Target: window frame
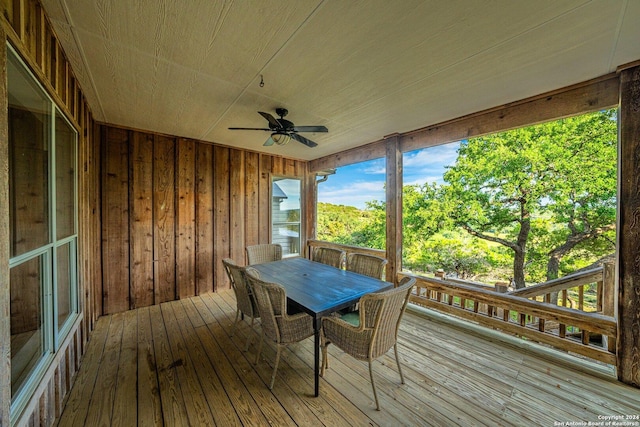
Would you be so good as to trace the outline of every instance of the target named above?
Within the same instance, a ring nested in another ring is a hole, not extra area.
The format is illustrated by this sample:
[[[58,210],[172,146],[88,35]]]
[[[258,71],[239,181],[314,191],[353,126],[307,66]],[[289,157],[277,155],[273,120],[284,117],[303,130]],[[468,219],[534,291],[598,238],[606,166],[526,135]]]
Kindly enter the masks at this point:
[[[41,337],[42,353],[20,385],[11,394],[10,412],[12,425],[16,422],[35,390],[55,359],[62,344],[67,338],[80,315],[78,272],[78,231],[79,217],[78,194],[78,173],[79,132],[34,74],[30,68],[11,44],[7,42],[7,62],[13,61],[41,92],[46,100],[45,104],[51,105],[47,141],[47,172],[48,186],[46,191],[49,229],[46,244],[9,258],[9,270],[40,257],[40,292],[41,298],[39,311],[41,318]],[[57,116],[66,122],[73,135],[73,224],[74,228],[73,233],[60,239],[57,236],[56,171],[56,120]],[[66,245],[69,249],[69,314],[62,325],[58,325],[58,306],[57,249]]]
[[[297,225],[299,229],[298,234],[298,248],[297,252],[287,252],[288,248],[283,247],[283,258],[296,257],[300,257],[304,255],[304,251],[303,244],[305,235],[304,222],[303,220],[305,207],[303,206],[304,194],[304,180],[299,177],[281,175],[275,174],[277,175],[271,175],[271,184],[269,190],[269,200],[270,204],[269,209],[269,239],[271,243],[280,243],[274,240],[274,224],[291,225]],[[284,221],[274,222],[274,197],[273,188],[277,181],[287,180],[298,181],[299,185],[299,213],[300,217],[298,222]]]

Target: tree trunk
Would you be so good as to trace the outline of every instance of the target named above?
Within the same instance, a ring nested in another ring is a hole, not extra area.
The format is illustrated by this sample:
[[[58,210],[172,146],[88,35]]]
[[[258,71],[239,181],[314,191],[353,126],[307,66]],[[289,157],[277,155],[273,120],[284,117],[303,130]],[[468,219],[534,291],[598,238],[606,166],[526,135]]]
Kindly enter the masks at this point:
[[[525,272],[524,270],[526,254],[526,246],[531,226],[528,211],[525,209],[523,204],[521,211],[520,229],[518,234],[516,243],[512,249],[514,250],[514,260],[513,269],[514,275],[513,279],[515,288],[520,289],[526,287],[525,278]]]
[[[525,252],[522,248],[514,249],[514,257],[513,270],[514,276],[513,278],[515,289],[520,289],[526,287],[525,278],[524,268],[525,260]]]
[[[559,265],[561,260],[561,256],[556,253],[552,253],[548,261],[547,268],[547,273],[546,277],[547,281],[549,281],[558,278],[559,272]],[[559,291],[555,291],[550,294],[550,303],[555,305],[558,301]]]
[[[548,261],[547,267],[546,280],[549,281],[558,278],[559,270],[559,265],[562,257],[555,254],[553,252]]]

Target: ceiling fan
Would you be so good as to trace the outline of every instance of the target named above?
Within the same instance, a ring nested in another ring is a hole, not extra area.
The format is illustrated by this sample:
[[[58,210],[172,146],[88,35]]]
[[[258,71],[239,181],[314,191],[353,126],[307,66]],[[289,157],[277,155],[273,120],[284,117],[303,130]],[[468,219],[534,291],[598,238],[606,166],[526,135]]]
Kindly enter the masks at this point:
[[[329,132],[325,126],[295,126],[292,122],[283,118],[288,114],[288,110],[284,108],[276,108],[276,114],[281,117],[277,119],[270,114],[263,112],[257,112],[261,115],[268,121],[268,128],[254,128],[230,127],[229,130],[258,130],[271,132],[271,135],[263,145],[270,146],[274,144],[281,145],[285,145],[292,139],[297,141],[310,147],[316,147],[317,143],[303,136],[298,134],[298,132]]]

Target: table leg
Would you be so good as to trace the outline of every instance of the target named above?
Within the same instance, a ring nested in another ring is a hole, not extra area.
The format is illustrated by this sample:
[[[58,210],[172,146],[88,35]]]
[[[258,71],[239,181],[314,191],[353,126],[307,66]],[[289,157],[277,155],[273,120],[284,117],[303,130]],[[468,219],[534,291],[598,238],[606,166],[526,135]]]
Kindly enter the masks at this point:
[[[315,332],[314,337],[314,396],[317,397],[319,396],[319,372],[320,368],[319,364],[320,342],[320,331],[321,319],[314,317],[313,323]]]

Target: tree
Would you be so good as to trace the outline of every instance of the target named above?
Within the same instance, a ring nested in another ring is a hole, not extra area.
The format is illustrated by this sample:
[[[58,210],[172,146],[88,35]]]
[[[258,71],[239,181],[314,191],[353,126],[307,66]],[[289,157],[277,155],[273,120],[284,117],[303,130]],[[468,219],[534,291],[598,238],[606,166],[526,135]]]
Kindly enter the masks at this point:
[[[616,167],[617,147],[615,109],[603,112],[585,115],[552,123],[558,130],[559,138],[556,143],[572,156],[559,156],[554,160],[555,178],[557,184],[549,195],[546,208],[551,214],[555,222],[565,226],[557,228],[550,233],[550,239],[553,243],[549,245],[546,280],[558,278],[561,260],[577,248],[589,246],[590,252],[597,253],[614,251],[616,207],[617,175]]]
[[[538,237],[537,242],[546,241],[549,270],[553,270],[562,258],[575,248],[607,233],[615,223],[615,124],[612,111],[604,111],[471,139],[461,144],[456,164],[444,174],[447,198],[452,205],[451,215],[455,223],[473,236],[503,245],[513,251],[513,277],[516,288],[525,287],[525,267],[533,220],[542,217],[559,226],[550,227],[547,238]]]

